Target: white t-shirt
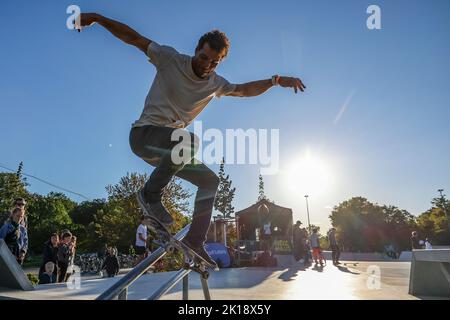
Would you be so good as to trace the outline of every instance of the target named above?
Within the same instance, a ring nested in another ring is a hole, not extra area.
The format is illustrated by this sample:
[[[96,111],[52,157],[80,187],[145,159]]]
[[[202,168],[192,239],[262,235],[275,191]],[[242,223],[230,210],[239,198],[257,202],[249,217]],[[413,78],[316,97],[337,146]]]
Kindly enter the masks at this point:
[[[215,96],[218,97],[225,95],[235,90],[236,85],[230,83],[225,79],[214,72],[205,78],[201,78],[197,77],[192,68],[190,56],[178,53],[175,49],[169,46],[163,46],[153,41],[148,45],[147,54],[150,62],[155,65],[157,72],[154,80],[145,101],[144,109],[139,119],[131,126],[136,127],[141,127],[147,125],[153,125],[180,128],[184,128],[189,125]]]
[[[139,237],[139,234],[143,234],[142,235],[146,240],[147,238],[147,226],[140,224],[138,228],[137,227],[136,238],[136,243],[135,241],[136,246],[143,247],[147,246],[146,245],[146,242],[141,240]]]

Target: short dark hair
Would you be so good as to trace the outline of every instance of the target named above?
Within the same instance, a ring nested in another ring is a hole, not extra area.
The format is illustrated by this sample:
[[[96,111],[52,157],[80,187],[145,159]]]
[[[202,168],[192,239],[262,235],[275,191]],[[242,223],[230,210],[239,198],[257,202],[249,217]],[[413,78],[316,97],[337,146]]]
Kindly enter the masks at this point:
[[[230,42],[226,35],[222,32],[216,29],[204,34],[199,40],[198,42],[197,49],[199,50],[203,47],[205,43],[208,43],[211,48],[221,54],[223,58],[227,56],[230,45]]]
[[[59,235],[56,233],[52,233],[50,237],[50,238],[55,237],[59,238]]]
[[[141,221],[145,220],[146,216],[145,218],[145,215],[141,215],[140,220]]]
[[[21,197],[17,198],[16,198],[14,202],[14,204],[16,204],[20,202],[24,203],[26,206],[26,202],[27,203],[25,199]]]
[[[68,237],[72,237],[72,234],[70,232],[66,232],[62,234],[62,238],[64,239]]]

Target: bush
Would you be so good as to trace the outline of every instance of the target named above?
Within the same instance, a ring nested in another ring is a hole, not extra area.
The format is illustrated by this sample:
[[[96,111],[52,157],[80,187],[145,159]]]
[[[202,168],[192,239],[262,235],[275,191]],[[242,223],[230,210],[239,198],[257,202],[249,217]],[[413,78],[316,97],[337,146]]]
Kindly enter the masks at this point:
[[[34,286],[38,284],[39,280],[36,274],[28,273],[27,272],[27,276],[29,280]]]

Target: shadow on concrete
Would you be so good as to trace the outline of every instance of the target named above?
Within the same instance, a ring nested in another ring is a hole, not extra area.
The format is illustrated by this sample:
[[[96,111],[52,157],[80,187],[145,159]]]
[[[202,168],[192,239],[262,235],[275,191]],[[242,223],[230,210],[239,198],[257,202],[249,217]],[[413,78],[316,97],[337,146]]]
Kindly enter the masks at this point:
[[[323,272],[324,268],[324,265],[316,264],[314,264],[311,270],[313,270],[319,272]]]
[[[278,278],[284,281],[291,281],[295,279],[298,275],[298,272],[301,271],[306,271],[306,270],[308,266],[304,266],[306,265],[302,263],[296,263],[287,270],[282,273],[282,274],[278,276]]]
[[[361,273],[357,272],[354,272],[350,270],[346,267],[340,266],[336,266],[339,271],[352,274],[358,275]]]

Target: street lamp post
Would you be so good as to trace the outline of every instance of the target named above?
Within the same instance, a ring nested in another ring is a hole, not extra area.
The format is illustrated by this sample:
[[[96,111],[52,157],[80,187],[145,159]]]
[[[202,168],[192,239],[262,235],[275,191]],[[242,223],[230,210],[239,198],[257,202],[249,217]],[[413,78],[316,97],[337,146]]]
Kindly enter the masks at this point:
[[[307,211],[308,225],[309,232],[311,235],[311,231],[310,218],[309,213],[308,198],[310,196],[306,195],[305,194],[306,204]]]
[[[443,193],[444,189],[438,189],[438,191],[440,194],[442,202],[442,204],[445,216],[446,216],[449,231],[450,233],[450,221],[447,210],[446,206],[446,202]]]

